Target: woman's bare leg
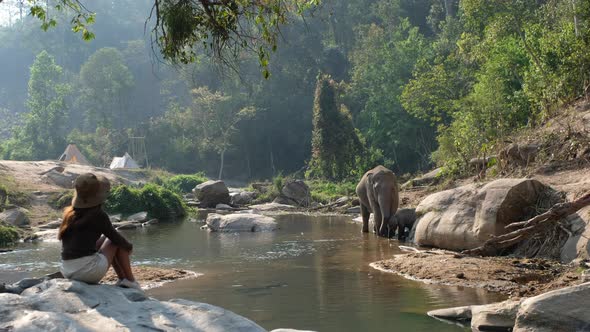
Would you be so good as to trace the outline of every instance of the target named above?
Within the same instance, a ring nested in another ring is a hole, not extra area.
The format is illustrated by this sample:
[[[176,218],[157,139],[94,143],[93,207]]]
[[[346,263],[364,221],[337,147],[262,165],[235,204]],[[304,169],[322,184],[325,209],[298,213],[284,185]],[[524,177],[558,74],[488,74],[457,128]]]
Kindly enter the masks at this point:
[[[100,251],[107,259],[114,269],[120,279],[128,279],[130,282],[135,280],[131,270],[130,261],[129,257],[130,253],[125,250],[120,248],[107,239],[105,240],[100,249]]]
[[[115,260],[121,269],[126,278],[130,281],[135,281],[135,279],[133,275],[130,263],[130,252],[123,249],[119,248],[115,257]]]

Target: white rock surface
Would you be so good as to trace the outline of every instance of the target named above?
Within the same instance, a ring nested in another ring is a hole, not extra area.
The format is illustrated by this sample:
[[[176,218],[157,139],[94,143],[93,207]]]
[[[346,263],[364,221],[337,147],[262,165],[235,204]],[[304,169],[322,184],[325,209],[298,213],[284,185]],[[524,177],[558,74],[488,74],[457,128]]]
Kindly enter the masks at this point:
[[[296,210],[296,207],[290,205],[275,203],[266,203],[262,204],[259,204],[250,206],[253,210],[261,212],[266,212],[285,211],[291,211]]]
[[[230,331],[265,331],[262,327],[251,321],[230,311],[212,305],[182,300],[158,301],[148,297],[140,291],[108,285],[89,285],[84,283],[62,279],[53,279],[27,289],[20,294],[0,294],[0,330],[21,331],[166,331],[209,331],[213,332]]]
[[[147,219],[148,213],[144,211],[133,214],[125,219],[132,222],[140,222],[138,223],[145,222]]]
[[[209,214],[207,217],[206,223],[210,231],[229,232],[247,232],[270,231],[277,229],[277,224],[272,217],[256,214],[235,213],[237,214],[222,215],[218,214]]]
[[[28,210],[18,207],[17,208],[9,209],[1,213],[0,214],[0,220],[8,224],[18,227],[23,227],[29,225],[30,221],[27,215]]]
[[[230,210],[233,208],[229,205],[225,204],[217,204],[215,207],[216,210]]]

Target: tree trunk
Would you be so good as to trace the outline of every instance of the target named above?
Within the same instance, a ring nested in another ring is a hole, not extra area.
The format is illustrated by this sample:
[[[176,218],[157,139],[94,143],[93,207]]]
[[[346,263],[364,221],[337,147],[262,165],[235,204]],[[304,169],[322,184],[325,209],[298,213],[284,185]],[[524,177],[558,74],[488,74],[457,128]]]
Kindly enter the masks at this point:
[[[576,0],[570,0],[572,1],[573,17],[574,26],[575,36],[578,37],[579,37],[579,30],[577,13]]]
[[[224,155],[226,150],[225,148],[221,151],[220,156],[220,163],[219,174],[218,179],[221,180],[222,178],[223,169],[224,165]]]

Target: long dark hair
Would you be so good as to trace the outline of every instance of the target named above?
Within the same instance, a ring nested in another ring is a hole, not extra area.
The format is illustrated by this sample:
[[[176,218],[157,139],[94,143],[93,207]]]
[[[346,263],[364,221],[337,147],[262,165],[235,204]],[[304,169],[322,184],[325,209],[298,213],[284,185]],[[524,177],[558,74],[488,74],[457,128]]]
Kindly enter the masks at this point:
[[[76,216],[76,212],[73,206],[70,205],[64,209],[62,220],[62,222],[59,228],[58,235],[58,239],[61,240],[65,232],[74,220]]]

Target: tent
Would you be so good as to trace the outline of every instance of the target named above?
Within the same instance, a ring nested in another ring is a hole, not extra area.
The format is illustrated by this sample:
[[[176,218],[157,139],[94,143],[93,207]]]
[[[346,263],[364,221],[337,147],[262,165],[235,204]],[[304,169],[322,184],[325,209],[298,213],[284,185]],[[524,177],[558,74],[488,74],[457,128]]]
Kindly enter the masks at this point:
[[[69,144],[66,148],[62,155],[60,156],[59,161],[63,161],[64,162],[85,165],[92,166],[92,165],[82,154],[77,147],[76,144]]]
[[[111,169],[130,168],[140,168],[140,167],[127,152],[123,157],[114,157],[111,163],[109,168]]]

